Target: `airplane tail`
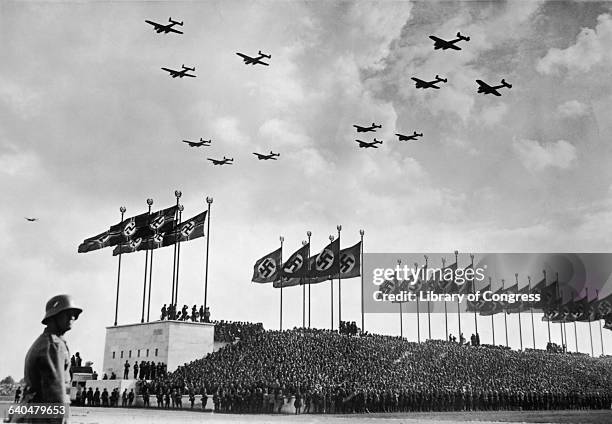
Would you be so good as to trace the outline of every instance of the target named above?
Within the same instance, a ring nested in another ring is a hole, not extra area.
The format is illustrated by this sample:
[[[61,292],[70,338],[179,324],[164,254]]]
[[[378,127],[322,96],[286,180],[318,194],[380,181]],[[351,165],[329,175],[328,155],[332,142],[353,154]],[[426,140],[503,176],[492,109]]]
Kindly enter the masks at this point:
[[[183,21],[177,21],[173,20],[170,16],[169,18],[169,22],[173,24],[180,25],[178,26],[183,26]]]
[[[504,78],[503,80],[502,78],[501,83],[504,87],[511,88],[512,88],[512,85],[506,82]]]
[[[464,36],[460,34],[462,33],[458,32],[456,36],[460,39],[466,41],[470,41],[470,37],[468,36]]]
[[[271,54],[269,55],[267,55],[261,52],[261,49],[260,51],[259,49],[258,54],[261,56],[265,58],[271,59]]]

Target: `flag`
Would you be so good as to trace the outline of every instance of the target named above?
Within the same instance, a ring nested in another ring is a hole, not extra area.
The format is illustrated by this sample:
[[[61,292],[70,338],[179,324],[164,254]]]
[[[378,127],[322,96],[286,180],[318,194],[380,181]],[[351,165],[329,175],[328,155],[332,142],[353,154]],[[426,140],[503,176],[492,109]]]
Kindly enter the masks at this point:
[[[276,288],[284,288],[289,287],[298,286],[302,284],[304,279],[301,277],[288,277],[282,276],[281,278],[274,281],[273,283],[273,287]]]
[[[507,308],[507,313],[519,313],[530,309],[529,302],[524,302],[519,299],[515,302],[510,304]],[[531,286],[527,285],[522,288],[517,290],[517,294],[521,296],[530,294],[530,287]]]
[[[315,277],[327,277],[337,275],[340,269],[339,252],[340,240],[336,239],[326,246],[318,255],[311,257],[313,260],[308,276],[312,278]]]
[[[108,246],[113,246],[130,241],[138,229],[147,225],[149,216],[148,212],[125,219],[119,223],[110,227],[108,231],[109,237]]]
[[[504,301],[497,301],[492,300],[484,302],[484,306],[481,306],[480,311],[480,316],[487,316],[494,315],[498,313],[503,312],[504,305]],[[504,291],[503,287],[500,287],[497,291],[493,293],[498,295],[503,293]]]
[[[361,256],[361,241],[352,246],[341,250],[340,253],[339,263],[340,273],[339,277],[343,279],[358,277],[361,275],[361,266],[360,262]]]
[[[455,278],[455,293],[462,294],[467,294],[473,292],[473,287],[474,277],[473,264],[470,265],[463,269],[463,277],[465,280],[463,284],[457,283],[457,278]]]
[[[110,236],[108,230],[104,232],[97,235],[84,240],[78,247],[78,253],[84,253],[95,250],[103,248],[109,246],[108,241],[109,243]]]
[[[170,235],[172,243],[180,242],[184,242],[192,240],[204,236],[204,224],[206,217],[207,211],[205,211],[187,220],[180,223]]]
[[[604,327],[606,329],[612,330],[612,314],[608,314],[608,315],[604,317],[605,322]]]
[[[290,278],[300,277],[304,277],[308,275],[308,260],[309,244],[304,245],[291,255],[284,263],[281,268],[281,273],[282,277]]]
[[[132,253],[137,251],[143,240],[143,239],[139,237],[131,240],[126,243],[121,244],[116,246],[113,250],[113,256],[120,255],[118,254]]]
[[[456,262],[452,264],[439,270],[439,272],[435,272],[434,274],[435,294],[453,293],[454,288],[454,284],[455,272],[457,269],[457,264]]]
[[[490,291],[490,285],[487,285],[487,286],[480,290],[480,295],[477,300],[472,301],[468,300],[467,303],[467,312],[479,312],[487,302],[484,300],[482,294],[486,291]],[[473,284],[473,289],[472,293],[475,293],[475,287]]]
[[[255,262],[253,274],[251,281],[257,283],[270,283],[278,279],[280,273],[282,249],[280,248],[264,256]]]

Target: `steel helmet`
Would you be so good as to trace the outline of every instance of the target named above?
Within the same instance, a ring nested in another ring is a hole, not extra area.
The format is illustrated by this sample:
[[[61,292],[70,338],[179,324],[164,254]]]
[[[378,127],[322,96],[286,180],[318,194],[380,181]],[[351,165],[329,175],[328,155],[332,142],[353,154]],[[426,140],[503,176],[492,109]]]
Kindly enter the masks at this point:
[[[72,299],[70,295],[61,294],[63,295],[57,295],[53,297],[47,302],[45,315],[42,321],[42,324],[47,324],[48,319],[58,314],[63,311],[68,310],[73,310],[77,313],[75,318],[78,318],[78,316],[82,311],[82,309],[75,306]]]

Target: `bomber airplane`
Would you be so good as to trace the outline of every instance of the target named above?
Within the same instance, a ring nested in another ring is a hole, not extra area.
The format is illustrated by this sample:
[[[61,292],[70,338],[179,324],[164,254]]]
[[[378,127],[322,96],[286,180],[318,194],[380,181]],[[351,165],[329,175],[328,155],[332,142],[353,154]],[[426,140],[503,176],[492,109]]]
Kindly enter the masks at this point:
[[[191,68],[187,67],[183,64],[182,66],[182,70],[178,71],[163,67],[161,69],[166,71],[170,73],[170,76],[172,76],[172,78],[178,78],[176,77],[182,78],[186,76],[189,77],[196,77],[195,75],[189,74],[186,72],[191,71],[195,72],[195,67]]]
[[[359,143],[359,147],[362,148],[378,148],[377,144],[383,144],[383,141],[380,141],[375,138],[374,138],[373,142],[365,142],[361,140],[354,140]]]
[[[280,156],[280,153],[275,153],[272,151],[270,151],[270,154],[265,154],[255,153],[255,152],[252,154],[256,155],[259,160],[278,160],[275,158]]]
[[[262,61],[261,59],[268,58],[266,59],[271,59],[271,54],[267,55],[263,53],[262,54],[261,50],[258,51],[259,57],[251,57],[245,54],[237,52],[236,54],[241,57],[246,65],[253,65],[260,64],[265,66],[269,66],[269,64]]]
[[[369,127],[365,127],[357,125],[353,125],[353,127],[355,127],[357,132],[375,132],[377,128],[382,128],[382,125],[376,125],[375,123],[371,123],[373,124]]]
[[[399,141],[403,141],[412,140],[416,141],[417,139],[417,137],[423,137],[423,133],[418,134],[415,130],[412,135],[405,135],[397,133],[394,135],[397,135],[399,137]]]
[[[462,49],[455,44],[461,41],[469,41],[471,37],[461,35],[459,31],[456,35],[458,38],[451,40],[445,40],[432,35],[428,37],[434,41],[434,49],[440,49],[444,50],[449,49],[460,50]]]
[[[502,96],[497,90],[504,87],[509,89],[512,88],[512,85],[506,82],[504,78],[501,81],[501,85],[491,86],[481,80],[476,80],[479,86],[478,89],[478,93],[488,94],[492,94],[496,96]]]
[[[212,141],[211,139],[209,140],[204,140],[201,137],[199,142],[195,142],[187,140],[182,140],[182,142],[189,144],[190,147],[195,147],[210,146]]]
[[[38,221],[38,218],[34,218],[24,217],[27,221],[32,222]]]
[[[436,80],[429,81],[425,81],[415,77],[410,78],[416,83],[415,85],[417,89],[420,88],[425,89],[430,88],[439,89],[441,88],[435,85],[436,84],[442,82],[447,83],[447,79],[440,78],[437,74],[434,79]]]
[[[154,22],[149,20],[145,20],[145,22],[153,26],[154,26],[154,30],[158,33],[163,33],[168,34],[166,33],[172,32],[180,34],[184,33],[173,28],[174,25],[183,26],[183,21],[179,22],[173,20],[170,16],[169,21],[170,23],[165,25]]]
[[[208,160],[212,161],[213,165],[223,165],[227,164],[232,165],[232,162],[235,160],[232,158],[227,158],[224,156],[222,160],[217,159],[207,158]]]

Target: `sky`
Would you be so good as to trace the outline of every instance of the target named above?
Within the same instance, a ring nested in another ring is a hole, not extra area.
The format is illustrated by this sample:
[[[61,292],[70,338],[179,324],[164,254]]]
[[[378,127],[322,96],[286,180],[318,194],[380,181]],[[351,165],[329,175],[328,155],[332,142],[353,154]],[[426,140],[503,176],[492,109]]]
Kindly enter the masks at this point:
[[[595,2],[434,2],[136,1],[20,2],[0,1],[0,242],[2,300],[0,337],[13,345],[0,359],[0,376],[22,377],[25,353],[40,331],[45,302],[56,293],[70,293],[85,310],[67,337],[70,348],[101,370],[106,326],[113,325],[117,278],[117,259],[106,249],[78,255],[78,243],[120,221],[119,206],[127,207],[126,217],[147,211],[147,197],[160,209],[175,204],[174,190],[181,190],[186,217],[206,210],[205,197],[211,197],[208,299],[213,319],[262,322],[270,330],[279,326],[279,290],[250,282],[255,260],[278,247],[283,235],[285,256],[299,248],[311,230],[313,251],[322,249],[340,224],[342,247],[358,242],[363,228],[365,253],[445,252],[460,251],[465,262],[469,252],[611,252],[612,242],[606,229],[612,225],[611,141],[612,123],[612,4]],[[145,253],[122,256],[118,324],[140,323]],[[181,245],[179,303],[202,305],[206,238]],[[172,248],[155,251],[150,319],[157,319],[161,305],[169,301],[172,276]],[[328,283],[312,287],[311,325],[324,328],[330,327],[330,289]],[[360,281],[342,281],[342,318],[360,322]],[[284,289],[284,328],[302,325],[302,289]],[[386,314],[368,314],[366,330],[399,335],[399,317]],[[373,140],[374,133],[356,134],[353,124],[366,125],[383,124],[374,136],[385,143],[377,149],[360,149],[354,139]],[[451,40],[459,30],[471,40],[458,42],[462,51],[434,50],[429,34]],[[183,34],[156,34],[144,19],[165,23],[169,17],[184,22]],[[476,78],[496,85],[503,78],[513,86],[498,97],[476,93]],[[269,66],[245,66],[235,52],[253,55],[259,50],[272,55]],[[417,90],[411,77],[431,80],[437,74],[449,81],[438,90]],[[195,65],[197,78],[172,79],[160,67],[178,68]],[[586,323],[577,325],[579,351],[591,351]],[[416,316],[404,315],[404,336],[416,340]],[[433,337],[444,338],[444,318],[432,317]],[[425,135],[417,142],[399,142],[395,133],[411,134],[415,130]],[[281,153],[278,161],[258,161],[252,153],[273,151]],[[180,140],[213,139],[211,147],[191,148]],[[546,325],[536,320],[538,347],[547,342]],[[233,166],[213,166],[206,158],[234,157]],[[592,324],[595,354],[602,351],[598,324]],[[492,333],[484,317],[478,328],[486,342]],[[612,332],[604,330],[603,344],[612,351]],[[463,331],[469,336],[474,324],[465,316]],[[503,319],[495,322],[498,341],[503,333]],[[512,329],[510,344],[517,348],[520,338]],[[570,349],[574,350],[574,333],[568,328]]]

